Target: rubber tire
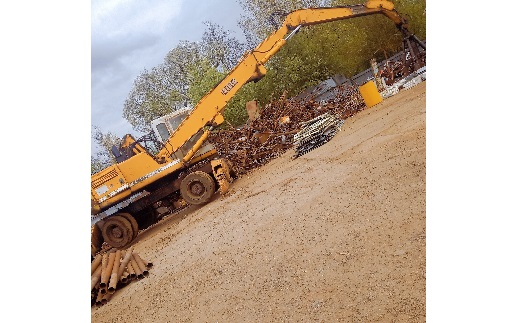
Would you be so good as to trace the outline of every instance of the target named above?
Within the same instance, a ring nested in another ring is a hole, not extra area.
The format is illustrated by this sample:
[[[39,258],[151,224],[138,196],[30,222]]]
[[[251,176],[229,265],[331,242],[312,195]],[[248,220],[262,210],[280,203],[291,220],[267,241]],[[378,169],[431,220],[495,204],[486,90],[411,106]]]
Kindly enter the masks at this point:
[[[208,174],[204,172],[200,171],[196,171],[189,174],[182,180],[180,188],[180,192],[185,201],[190,204],[197,205],[204,204],[210,201],[216,189],[214,179]],[[197,193],[191,190],[198,187],[193,186],[198,184],[202,191],[201,193]]]
[[[121,216],[128,220],[131,224],[133,231],[133,240],[138,236],[139,228],[138,224],[136,220],[131,214],[127,213],[119,213],[118,216]]]
[[[113,216],[105,220],[102,226],[102,235],[105,242],[111,246],[116,248],[120,248],[125,246],[129,244],[133,239],[133,229],[131,224],[126,218],[116,215],[118,216]],[[122,237],[116,237],[112,234],[112,230],[119,227],[123,234]]]

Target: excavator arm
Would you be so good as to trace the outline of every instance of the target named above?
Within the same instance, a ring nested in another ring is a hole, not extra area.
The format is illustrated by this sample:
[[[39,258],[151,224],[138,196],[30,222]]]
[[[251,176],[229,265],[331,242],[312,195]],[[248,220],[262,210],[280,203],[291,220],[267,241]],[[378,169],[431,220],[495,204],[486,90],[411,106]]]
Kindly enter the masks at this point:
[[[169,162],[177,158],[186,163],[190,160],[206,139],[211,129],[202,130],[207,126],[213,127],[223,122],[222,113],[226,105],[245,83],[261,79],[266,73],[265,63],[278,52],[281,47],[285,45],[288,39],[292,36],[303,26],[314,25],[363,16],[377,14],[382,14],[394,22],[398,29],[402,31],[405,37],[415,37],[408,32],[406,20],[397,13],[392,2],[384,0],[371,0],[364,4],[323,8],[302,9],[294,11],[287,15],[281,27],[269,36],[250,52],[245,53],[239,62],[221,82],[204,96],[168,140],[164,148],[156,156],[158,162]],[[192,144],[184,150],[185,155],[176,156],[175,152],[188,143]],[[423,44],[416,39],[420,45],[424,48]]]

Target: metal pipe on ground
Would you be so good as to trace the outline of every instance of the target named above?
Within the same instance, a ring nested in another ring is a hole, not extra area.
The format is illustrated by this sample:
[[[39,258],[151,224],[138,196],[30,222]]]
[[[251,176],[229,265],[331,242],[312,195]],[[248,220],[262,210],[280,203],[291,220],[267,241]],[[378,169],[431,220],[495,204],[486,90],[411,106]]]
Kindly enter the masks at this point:
[[[100,254],[98,254],[91,263],[91,275],[93,275],[93,274],[97,268],[101,263],[102,259],[102,255]]]
[[[120,264],[121,256],[121,250],[117,250],[115,254],[113,267],[112,270],[109,282],[108,291],[109,293],[113,293],[115,292],[118,281],[119,276],[117,276]]]
[[[91,290],[99,283],[101,276],[102,268],[102,264],[100,264],[97,268],[93,274],[92,272],[91,279]]]
[[[136,279],[137,274],[136,273],[134,270],[133,266],[132,265],[130,260],[127,267],[128,274],[129,272],[128,281]]]
[[[104,294],[103,295],[100,289],[98,292],[98,294],[95,302],[95,306],[96,305],[98,306],[102,304],[102,298]]]
[[[145,277],[149,275],[149,273],[144,262],[137,253],[133,253],[134,260],[135,260],[138,265],[141,272],[144,278]]]
[[[131,248],[128,248],[122,261],[119,267],[118,274],[116,275],[120,278],[128,265],[130,260],[131,260],[133,250],[133,246],[129,247]]]
[[[103,295],[101,301],[101,305],[103,305],[107,304],[107,303],[111,297],[112,295],[111,293],[107,293]]]
[[[92,275],[91,304],[99,306],[107,303],[117,289],[126,285],[133,279],[141,279],[149,275],[148,269],[154,265],[150,262],[146,262],[131,248],[125,251],[118,250],[103,254],[100,258],[100,264],[95,270]],[[123,267],[124,261],[127,261],[127,265]]]
[[[120,280],[121,283],[126,284],[127,284],[127,283],[129,279],[129,273],[125,271],[124,272],[121,277]]]
[[[132,265],[133,269],[136,274],[136,278],[138,279],[142,279],[144,276],[137,263],[134,258],[135,257],[132,257],[130,263]]]
[[[137,254],[137,255],[142,261],[147,269],[151,269],[153,267],[153,263],[145,260]]]
[[[115,254],[114,252],[109,254],[108,258],[107,265],[101,277],[100,288],[104,290],[104,294],[105,292],[105,288],[107,287],[112,270],[114,264]]]
[[[108,253],[104,253],[106,254],[103,254],[101,262],[102,269],[101,273],[101,277],[100,281],[102,282],[105,278],[107,265],[108,263],[109,254]],[[100,285],[99,286],[100,288]]]

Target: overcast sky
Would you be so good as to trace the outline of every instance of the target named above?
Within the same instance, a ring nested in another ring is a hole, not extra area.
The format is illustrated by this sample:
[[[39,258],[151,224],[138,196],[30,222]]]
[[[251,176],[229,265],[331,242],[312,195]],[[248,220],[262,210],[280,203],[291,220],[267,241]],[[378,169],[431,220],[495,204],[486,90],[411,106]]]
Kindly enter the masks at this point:
[[[236,0],[156,0],[150,1],[128,0],[92,0],[91,5],[91,125],[97,126],[105,133],[109,131],[121,137],[128,133],[138,135],[127,121],[122,117],[123,105],[136,77],[145,69],[149,70],[162,63],[166,54],[182,40],[199,41],[205,29],[204,21],[210,21],[219,25],[243,42],[245,39],[237,25],[242,10]]]

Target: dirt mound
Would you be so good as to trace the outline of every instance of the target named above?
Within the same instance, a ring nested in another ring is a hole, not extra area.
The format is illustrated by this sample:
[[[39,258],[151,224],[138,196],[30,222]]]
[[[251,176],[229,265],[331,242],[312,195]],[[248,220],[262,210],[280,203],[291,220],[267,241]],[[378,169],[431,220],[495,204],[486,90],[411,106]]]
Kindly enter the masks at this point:
[[[91,322],[253,322],[286,321],[425,322],[425,302],[425,236],[425,142],[426,90],[423,82],[347,119],[339,133],[328,143],[296,159],[291,150],[261,167],[247,173],[234,182],[227,196],[217,196],[206,206],[188,208],[182,213],[167,217],[147,231],[140,233],[134,246],[136,251],[155,264],[148,277],[117,291],[106,305],[91,308]]]

